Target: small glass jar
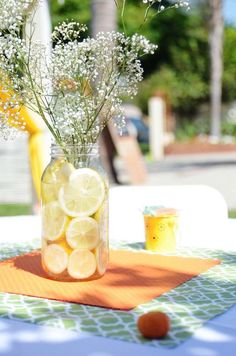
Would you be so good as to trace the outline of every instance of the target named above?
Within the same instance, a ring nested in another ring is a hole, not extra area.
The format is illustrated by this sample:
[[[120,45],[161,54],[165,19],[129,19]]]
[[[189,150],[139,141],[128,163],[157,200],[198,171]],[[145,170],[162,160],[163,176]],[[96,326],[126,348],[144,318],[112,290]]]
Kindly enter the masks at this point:
[[[82,281],[96,279],[104,275],[107,267],[109,251],[108,236],[108,179],[100,160],[98,145],[94,144],[79,146],[68,146],[63,150],[56,145],[52,145],[51,156],[51,161],[43,173],[41,190],[42,196],[42,264],[45,271],[50,278],[63,281]]]

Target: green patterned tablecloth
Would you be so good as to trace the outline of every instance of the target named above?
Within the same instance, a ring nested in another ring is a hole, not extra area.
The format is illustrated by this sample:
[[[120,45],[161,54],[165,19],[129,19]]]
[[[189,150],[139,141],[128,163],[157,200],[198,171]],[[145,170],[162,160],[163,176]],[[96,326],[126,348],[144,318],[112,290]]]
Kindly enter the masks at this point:
[[[200,249],[180,248],[176,254],[188,257],[219,258],[222,263],[159,297],[137,307],[131,311],[121,311],[61,302],[0,292],[0,316],[6,318],[42,325],[52,326],[77,331],[84,331],[95,335],[137,343],[158,346],[175,347],[193,334],[196,329],[200,327],[207,321],[224,312],[236,303],[236,255],[226,251],[213,251]],[[141,337],[136,328],[136,321],[139,315],[147,311],[157,309],[166,312],[171,320],[171,329],[166,338],[161,340],[147,340]],[[30,251],[38,247],[38,241],[29,244],[13,245],[0,244],[0,260]],[[143,245],[138,243],[134,244],[120,243],[112,247],[135,250],[143,250]]]

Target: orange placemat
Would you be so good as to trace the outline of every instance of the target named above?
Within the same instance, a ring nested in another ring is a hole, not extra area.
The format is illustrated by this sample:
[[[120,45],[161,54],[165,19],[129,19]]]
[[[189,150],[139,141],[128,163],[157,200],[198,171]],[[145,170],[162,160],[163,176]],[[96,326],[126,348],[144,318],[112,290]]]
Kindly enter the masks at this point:
[[[0,262],[0,291],[11,293],[77,303],[110,308],[128,310],[159,296],[214,266],[220,263],[220,260],[195,258],[188,258],[173,256],[167,256],[120,250],[111,251],[109,268],[106,274],[100,279],[88,282],[58,282],[47,278],[41,266],[41,259],[40,252],[36,251],[7,260]]]

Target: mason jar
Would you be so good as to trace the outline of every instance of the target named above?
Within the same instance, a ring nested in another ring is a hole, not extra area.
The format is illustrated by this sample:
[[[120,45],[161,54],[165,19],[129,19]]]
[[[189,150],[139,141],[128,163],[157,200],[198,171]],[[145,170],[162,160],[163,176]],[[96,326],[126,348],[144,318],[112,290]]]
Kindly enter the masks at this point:
[[[86,144],[88,145],[68,146],[62,149],[56,145],[52,145],[51,156],[51,161],[43,173],[41,189],[42,201],[42,265],[49,278],[64,281],[81,281],[97,279],[103,276],[107,268],[109,251],[108,234],[108,179],[100,160],[98,144]]]

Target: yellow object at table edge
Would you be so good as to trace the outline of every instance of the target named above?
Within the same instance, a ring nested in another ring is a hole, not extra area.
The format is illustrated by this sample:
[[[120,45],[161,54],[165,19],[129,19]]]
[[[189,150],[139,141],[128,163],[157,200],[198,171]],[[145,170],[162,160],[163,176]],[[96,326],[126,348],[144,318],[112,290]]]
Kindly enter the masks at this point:
[[[30,165],[32,178],[35,190],[38,200],[40,200],[41,194],[41,178],[43,171],[45,167],[46,156],[45,151],[45,144],[44,140],[45,134],[43,130],[36,123],[32,116],[29,113],[26,107],[22,106],[18,110],[14,109],[7,109],[13,114],[18,112],[20,118],[24,124],[24,131],[29,133],[28,145],[28,149]],[[3,102],[7,100],[7,97],[12,94],[10,92],[4,93],[0,85],[0,98]],[[22,130],[14,121],[10,119],[8,123],[12,126],[22,131]],[[4,109],[0,107],[0,110],[3,111]]]

